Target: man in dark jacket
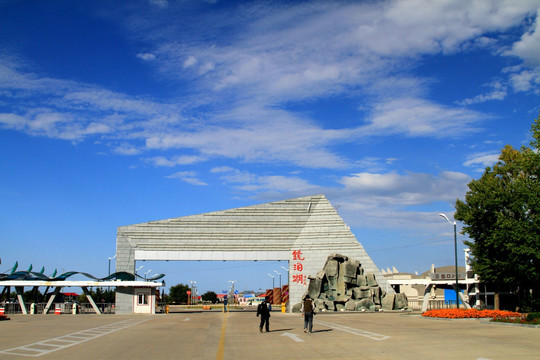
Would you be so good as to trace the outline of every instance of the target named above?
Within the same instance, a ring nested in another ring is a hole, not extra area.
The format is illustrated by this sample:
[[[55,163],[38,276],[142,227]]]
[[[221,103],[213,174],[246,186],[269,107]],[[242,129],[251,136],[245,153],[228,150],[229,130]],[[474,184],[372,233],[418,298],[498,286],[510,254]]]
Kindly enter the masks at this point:
[[[271,307],[268,296],[266,296],[264,301],[260,304],[258,305],[257,312],[257,316],[260,316],[261,318],[259,329],[262,334],[264,325],[266,332],[269,332],[269,322]]]
[[[312,333],[313,323],[314,308],[312,300],[310,297],[310,295],[306,295],[302,304],[302,308],[301,310],[304,317],[304,332],[308,332]]]

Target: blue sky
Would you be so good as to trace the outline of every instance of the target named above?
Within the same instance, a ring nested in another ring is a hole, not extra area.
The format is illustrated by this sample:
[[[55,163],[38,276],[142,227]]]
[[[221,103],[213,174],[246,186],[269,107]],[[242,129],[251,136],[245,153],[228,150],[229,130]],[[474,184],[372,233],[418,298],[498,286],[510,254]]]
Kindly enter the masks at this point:
[[[495,161],[505,143],[518,148],[530,141],[529,129],[540,109],[540,30],[538,23],[540,1],[288,1],[132,1],[125,3],[106,1],[32,1],[0,0],[0,228],[2,271],[6,271],[18,260],[21,268],[45,266],[46,272],[76,270],[103,276],[108,273],[108,258],[114,256],[117,226],[246,206],[306,195],[325,194],[381,269],[396,267],[401,272],[425,272],[429,267],[453,264],[453,227],[436,214],[443,211],[452,219],[455,200],[464,196],[469,182]],[[147,262],[141,272],[166,273],[167,285],[197,281],[200,290],[222,291],[232,279],[240,290],[270,287],[272,279],[268,275],[287,263],[197,263]]]

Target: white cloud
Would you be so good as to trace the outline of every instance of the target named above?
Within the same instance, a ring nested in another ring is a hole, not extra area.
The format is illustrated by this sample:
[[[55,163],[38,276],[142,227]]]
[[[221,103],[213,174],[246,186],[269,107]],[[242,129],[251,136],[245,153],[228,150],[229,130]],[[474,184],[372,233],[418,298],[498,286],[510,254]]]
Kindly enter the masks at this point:
[[[168,0],[149,0],[149,3],[152,5],[157,7],[161,9],[165,9],[167,8],[169,4],[168,5]]]
[[[191,67],[193,66],[197,63],[197,59],[193,56],[190,56],[184,61],[183,66],[185,68]]]
[[[171,175],[167,176],[167,178],[176,179],[178,179],[192,185],[200,186],[204,186],[208,185],[208,184],[198,178],[197,173],[194,171],[184,171],[182,172],[177,172]]]
[[[517,92],[524,92],[528,91],[532,89],[534,85],[540,84],[540,73],[536,73],[530,70],[523,70],[517,73],[510,74],[509,78],[514,90]]]
[[[507,95],[507,91],[506,86],[502,84],[498,81],[497,81],[487,85],[492,89],[489,92],[475,96],[475,97],[463,100],[459,102],[459,104],[466,105],[481,103],[488,101],[495,100],[503,100]]]
[[[314,193],[318,191],[321,187],[311,184],[307,181],[296,176],[272,175],[259,175],[229,167],[216,167],[210,171],[219,175],[222,180],[232,185],[235,189],[252,193],[263,193],[265,197],[269,194],[295,194]]]
[[[522,35],[520,40],[514,43],[511,50],[507,52],[507,55],[512,55],[520,57],[525,63],[525,64],[537,69],[537,71],[540,71],[540,25],[538,19],[540,15],[540,4],[539,4],[535,23],[533,25],[530,30]]]
[[[464,131],[470,133],[478,130],[477,123],[486,118],[483,114],[462,108],[454,107],[454,108],[442,106],[438,104],[424,100],[415,98],[402,98],[380,103],[374,107],[373,113],[369,120],[369,125],[358,129],[359,133],[376,135],[389,134],[404,134],[408,136],[422,136],[441,137],[458,136],[463,135]]]
[[[487,167],[495,164],[499,160],[500,153],[480,153],[478,154],[474,154],[468,157],[467,161],[463,165],[467,167],[477,166],[480,165],[482,171]]]
[[[378,203],[378,206],[403,206],[428,204],[436,200],[454,200],[457,194],[463,194],[463,184],[471,178],[468,175],[455,172],[441,172],[438,177],[430,174],[416,173],[408,173],[404,175],[393,173],[373,174],[375,173],[359,173],[341,178],[339,182],[345,187],[344,192],[356,200],[360,203]]]
[[[488,35],[520,24],[524,16],[536,14],[535,2],[524,1],[464,2],[412,0],[361,3],[306,3],[268,7],[257,4],[246,4],[228,9],[229,13],[207,14],[196,29],[205,33],[194,36],[193,27],[185,27],[181,13],[172,11],[152,19],[153,13],[144,13],[144,21],[133,21],[141,13],[130,16],[132,35],[140,37],[152,51],[136,54],[142,60],[154,60],[170,81],[179,80],[191,90],[187,98],[164,101],[132,96],[85,84],[46,77],[23,71],[17,62],[0,58],[0,85],[7,97],[17,97],[20,109],[0,115],[0,126],[37,135],[78,141],[93,136],[107,137],[114,144],[123,143],[113,151],[122,154],[176,150],[179,154],[168,157],[154,156],[150,161],[159,166],[187,165],[214,158],[226,158],[250,162],[290,164],[302,167],[342,169],[355,164],[368,163],[345,158],[333,146],[357,142],[371,136],[398,135],[439,138],[473,133],[486,116],[461,107],[445,106],[425,99],[427,81],[408,75],[419,55],[457,52],[464,46],[492,46],[494,41]],[[327,128],[303,115],[287,110],[287,105],[296,101],[316,101],[321,98],[341,94],[363,101],[360,96],[369,95],[373,105],[363,125]],[[538,36],[535,28],[521,38],[511,50],[512,54],[532,61]],[[511,74],[515,89],[529,89],[537,78],[525,69],[518,75],[514,70]],[[463,101],[467,104],[505,97],[505,87]],[[180,19],[163,30],[164,15]],[[217,37],[214,32],[224,27],[228,29],[227,37]],[[201,119],[197,107],[201,103],[209,109]],[[153,1],[153,6],[164,7],[169,4],[165,1]],[[214,34],[211,42],[202,41],[208,34]]]
[[[190,165],[198,163],[206,160],[206,158],[204,157],[193,155],[184,155],[180,156],[175,156],[170,159],[162,156],[152,157],[147,160],[157,166],[172,167],[182,165]]]
[[[471,179],[468,175],[462,173],[445,171],[436,175],[410,172],[405,174],[391,173],[359,173],[342,177],[339,181],[344,187],[327,189],[324,192],[334,204],[343,205],[340,209],[349,225],[367,228],[379,227],[390,228],[407,229],[424,227],[435,221],[435,211],[429,209],[451,205],[467,191],[467,185]]]
[[[340,205],[340,212],[349,225],[367,228],[374,228],[419,229],[437,222],[436,211],[428,210],[433,208],[440,209],[454,204],[456,199],[462,197],[467,190],[467,185],[471,180],[470,176],[459,172],[442,172],[437,175],[410,172],[405,174],[392,173],[358,173],[336,179],[339,186],[321,186],[313,184],[296,176],[262,176],[229,167],[219,167],[211,171],[229,184],[233,185],[234,189],[248,192],[257,199],[275,199],[324,193],[334,205]]]
[[[4,128],[22,131],[34,136],[43,136],[47,137],[73,141],[78,141],[86,136],[111,133],[111,128],[106,124],[89,121],[81,122],[68,113],[61,113],[43,109],[37,108],[29,110],[25,115],[9,114],[0,114],[0,123]]]
[[[340,168],[348,165],[348,161],[326,149],[328,146],[337,141],[350,141],[350,132],[345,129],[341,130],[328,130],[280,110],[261,109],[253,106],[247,106],[236,108],[214,119],[228,126],[215,125],[203,127],[197,131],[182,131],[162,133],[157,133],[146,139],[146,146],[150,149],[193,149],[199,151],[201,156],[240,159],[250,162],[274,162],[291,163],[305,167],[318,168]]]
[[[125,143],[114,147],[113,152],[122,155],[137,155],[141,153],[141,150],[135,147],[130,144]]]
[[[136,56],[141,59],[145,61],[151,61],[156,59],[156,56],[154,54],[150,53],[138,53]]]
[[[350,86],[367,85],[393,75],[394,70],[409,66],[403,62],[424,54],[452,53],[468,46],[492,46],[494,40],[486,37],[485,33],[495,33],[520,24],[524,16],[535,14],[538,7],[536,1],[499,1],[463,2],[416,0],[350,4],[336,3],[304,3],[287,6],[261,7],[253,4],[234,8],[217,21],[212,15],[202,25],[208,33],[234,22],[225,40],[208,44],[199,42],[200,37],[186,33],[179,45],[175,38],[165,39],[158,47],[165,60],[162,64],[164,73],[184,77],[187,66],[204,77],[196,79],[200,88],[222,91],[234,89],[237,96],[265,101],[308,98],[343,92]]]

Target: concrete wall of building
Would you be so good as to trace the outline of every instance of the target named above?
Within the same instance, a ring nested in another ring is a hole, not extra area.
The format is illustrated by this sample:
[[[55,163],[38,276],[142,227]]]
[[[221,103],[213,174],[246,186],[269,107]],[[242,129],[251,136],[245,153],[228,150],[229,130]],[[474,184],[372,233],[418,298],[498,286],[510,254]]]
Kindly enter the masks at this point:
[[[133,305],[133,299],[134,295],[133,288],[121,287],[116,287],[116,293],[115,314],[131,314],[134,312]]]

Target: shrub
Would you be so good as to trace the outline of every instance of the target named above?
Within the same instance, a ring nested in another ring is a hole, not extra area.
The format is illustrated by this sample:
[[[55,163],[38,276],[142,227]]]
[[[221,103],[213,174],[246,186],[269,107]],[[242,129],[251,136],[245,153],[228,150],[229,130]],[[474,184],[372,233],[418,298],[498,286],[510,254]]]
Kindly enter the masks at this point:
[[[539,312],[528,313],[525,319],[528,322],[535,322],[536,319],[540,321],[540,312]],[[539,321],[536,321],[537,322]]]

